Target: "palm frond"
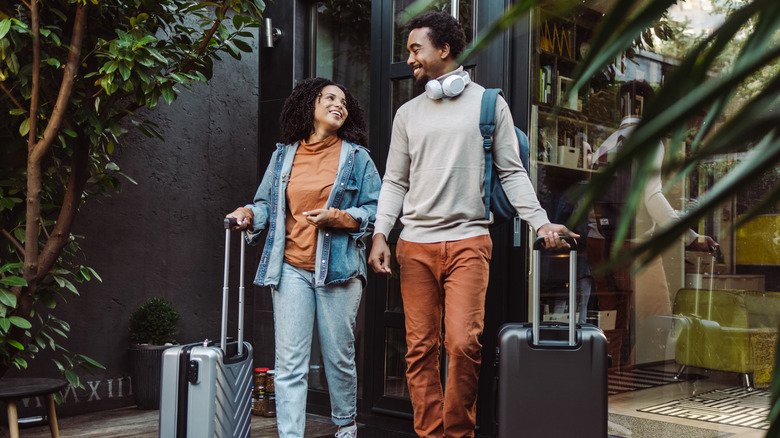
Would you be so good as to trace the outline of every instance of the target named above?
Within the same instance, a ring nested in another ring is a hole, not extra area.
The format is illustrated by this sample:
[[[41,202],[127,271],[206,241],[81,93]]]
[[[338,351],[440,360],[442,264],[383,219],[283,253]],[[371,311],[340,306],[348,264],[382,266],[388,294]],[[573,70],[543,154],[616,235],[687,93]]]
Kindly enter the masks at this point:
[[[573,82],[570,93],[575,95],[585,84],[592,77],[611,63],[623,52],[630,47],[639,36],[663,15],[666,11],[677,0],[662,0],[647,2],[640,0],[618,0],[614,5],[596,31],[591,43],[591,50],[578,65],[573,74]],[[639,10],[632,16],[631,11]],[[644,4],[644,9],[640,6]]]
[[[569,221],[572,225],[582,218],[612,181],[617,170],[626,166],[635,166],[635,177],[632,181],[625,210],[618,224],[615,248],[627,237],[646,181],[654,170],[651,165],[651,151],[657,150],[657,145],[671,135],[669,169],[678,172],[667,187],[682,180],[704,160],[729,152],[745,150],[762,139],[770,146],[761,147],[762,155],[751,154],[749,160],[764,161],[763,166],[776,166],[780,158],[771,146],[776,144],[774,131],[780,124],[777,103],[780,92],[780,78],[774,78],[766,83],[760,92],[713,134],[714,121],[724,118],[734,89],[780,57],[780,46],[772,42],[780,23],[780,3],[770,0],[755,0],[730,16],[716,31],[694,48],[667,79],[651,103],[646,107],[644,118],[623,146],[612,164],[602,172],[594,174],[589,185],[578,194],[585,200]],[[575,72],[575,84],[585,84],[588,78],[605,67],[616,55],[627,49],[651,16],[659,17],[663,12],[649,4],[623,27],[611,32],[604,25],[593,41],[604,41],[596,52],[588,55]],[[719,205],[717,201],[701,202],[698,209],[675,226],[665,230],[663,239],[656,235],[651,243],[635,247],[630,256],[637,256],[646,251],[650,251],[643,260],[652,258],[674,241],[701,217]],[[719,202],[735,195],[747,186],[759,170],[744,171],[750,168],[749,164],[733,169],[731,178],[724,178],[716,185]],[[742,31],[750,22],[754,31],[728,69],[712,76],[713,65],[738,32]],[[687,157],[682,140],[689,119],[705,112],[707,124],[697,135]],[[612,11],[619,18],[624,18],[635,2],[627,0],[618,2]],[[614,22],[615,18],[608,16],[604,23]],[[624,262],[631,259],[620,257]]]

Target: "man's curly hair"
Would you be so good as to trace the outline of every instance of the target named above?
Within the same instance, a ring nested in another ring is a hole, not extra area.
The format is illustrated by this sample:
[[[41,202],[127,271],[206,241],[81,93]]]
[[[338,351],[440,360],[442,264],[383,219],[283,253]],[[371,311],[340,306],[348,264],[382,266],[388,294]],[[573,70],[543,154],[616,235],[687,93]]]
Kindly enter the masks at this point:
[[[462,52],[466,45],[466,37],[462,26],[454,17],[443,11],[438,12],[431,11],[414,18],[408,24],[408,30],[411,31],[418,28],[428,27],[430,30],[428,35],[433,45],[437,48],[442,48],[445,44],[449,45],[451,54],[453,58],[457,58]]]
[[[315,104],[320,95],[323,88],[330,85],[335,85],[345,93],[348,116],[337,133],[339,138],[368,148],[368,139],[364,117],[364,112],[358,100],[351,94],[347,88],[326,78],[310,78],[302,81],[295,87],[283,106],[279,121],[281,130],[280,141],[286,144],[291,144],[308,138],[314,131],[314,112]]]

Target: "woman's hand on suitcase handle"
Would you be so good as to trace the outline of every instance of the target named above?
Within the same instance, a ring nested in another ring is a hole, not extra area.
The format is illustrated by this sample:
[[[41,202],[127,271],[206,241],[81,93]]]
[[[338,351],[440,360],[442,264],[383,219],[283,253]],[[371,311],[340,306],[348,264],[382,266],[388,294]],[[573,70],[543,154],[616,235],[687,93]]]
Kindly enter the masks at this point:
[[[231,229],[236,230],[244,230],[248,228],[251,224],[253,219],[252,215],[251,210],[245,207],[239,207],[234,211],[226,215],[226,219],[233,219],[236,221],[231,223]]]
[[[544,247],[547,249],[571,249],[572,246],[565,240],[561,237],[568,237],[574,239],[578,238],[581,236],[573,232],[563,225],[559,224],[548,223],[544,225],[537,230],[537,236],[544,239]],[[576,240],[575,242],[575,248],[576,246]]]

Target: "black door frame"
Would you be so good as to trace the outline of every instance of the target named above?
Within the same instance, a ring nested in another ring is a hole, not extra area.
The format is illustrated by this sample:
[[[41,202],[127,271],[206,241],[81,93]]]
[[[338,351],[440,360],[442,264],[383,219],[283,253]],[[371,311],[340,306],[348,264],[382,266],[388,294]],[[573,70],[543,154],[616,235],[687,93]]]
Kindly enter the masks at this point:
[[[273,26],[282,30],[283,35],[272,48],[260,48],[260,75],[258,159],[259,179],[274,149],[279,130],[278,117],[282,105],[297,81],[306,77],[311,69],[311,6],[317,2],[310,0],[295,0],[288,2],[272,2],[263,15],[273,19]],[[493,435],[493,383],[495,376],[495,336],[499,326],[507,321],[527,321],[528,283],[527,231],[522,230],[522,248],[513,247],[512,224],[507,224],[490,229],[494,247],[486,305],[486,322],[483,337],[483,360],[478,406],[479,435]],[[357,402],[361,421],[382,425],[386,428],[406,430],[410,427],[411,407],[408,401],[383,397],[385,325],[403,326],[403,315],[384,312],[387,293],[387,278],[370,272],[364,297],[366,301],[364,389]],[[392,0],[372,0],[371,49],[371,84],[370,138],[371,152],[380,174],[384,174],[391,129],[391,80],[411,75],[411,69],[404,63],[391,63],[392,57]],[[476,65],[475,80],[485,87],[501,87],[512,108],[516,125],[527,132],[529,107],[530,39],[530,19],[525,19],[499,38],[466,65]],[[264,290],[258,290],[266,299],[256,299],[254,339],[268,339],[273,330],[273,317],[269,294]],[[499,2],[474,0],[476,4],[476,29],[483,29],[509,6],[509,0]],[[328,395],[321,391],[309,391],[308,412],[329,415]],[[260,357],[263,362],[273,358],[272,340]],[[401,417],[402,421],[393,426],[392,417]]]

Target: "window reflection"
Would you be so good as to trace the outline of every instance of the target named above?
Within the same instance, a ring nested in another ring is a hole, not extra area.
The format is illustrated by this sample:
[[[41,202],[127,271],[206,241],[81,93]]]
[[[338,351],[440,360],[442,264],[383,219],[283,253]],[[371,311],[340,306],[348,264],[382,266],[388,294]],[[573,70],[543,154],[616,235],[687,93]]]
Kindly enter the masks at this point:
[[[316,25],[315,76],[328,78],[347,87],[360,102],[365,112],[365,120],[370,120],[370,50],[371,0],[331,0],[317,3],[316,8]]]
[[[400,267],[396,257],[397,240],[393,242],[387,242],[391,252],[391,260],[390,267],[392,273],[387,276],[387,299],[385,309],[386,311],[397,312],[403,312],[403,305],[400,290]]]
[[[409,398],[409,394],[406,379],[406,364],[405,357],[407,350],[403,320],[403,305],[400,287],[400,267],[396,257],[397,239],[397,233],[392,233],[388,242],[391,252],[390,268],[393,273],[387,276],[387,293],[385,309],[385,315],[400,316],[396,318],[388,318],[385,324],[384,367],[384,395],[394,397]]]
[[[608,211],[604,198],[574,229],[582,236],[578,258],[578,321],[600,325],[608,338],[614,373],[634,369],[670,370],[713,377],[708,386],[741,384],[765,388],[769,384],[780,322],[780,208],[778,204],[751,222],[735,230],[733,224],[777,185],[780,174],[777,169],[764,175],[761,181],[692,226],[687,235],[645,266],[630,264],[605,273],[596,270],[610,251],[612,238],[608,226],[624,207],[613,201],[615,212]],[[652,46],[645,41],[622,54],[604,71],[596,75],[575,95],[566,94],[575,68],[589,48],[589,42],[604,10],[590,5],[567,17],[543,11],[535,11],[532,59],[531,138],[532,154],[537,163],[536,182],[538,195],[552,222],[565,223],[579,204],[571,194],[588,184],[594,172],[599,172],[632,133],[631,126],[641,119],[653,92],[666,85],[679,57],[694,45],[699,31],[704,35],[718,18],[710,15],[689,28],[675,18],[676,6],[655,29],[667,29],[675,38],[655,37]],[[747,156],[743,152],[732,152],[712,157],[682,179],[667,165],[672,159],[691,153],[691,143],[704,122],[704,114],[690,118],[687,132],[665,140],[645,154],[654,171],[644,178],[653,189],[646,189],[623,250],[653,238],[655,230],[698,205],[698,200]],[[543,320],[567,320],[568,260],[547,256],[541,271]],[[748,99],[750,89],[737,89],[737,102]],[[713,238],[719,251],[708,252],[706,236]],[[631,183],[631,168],[626,175],[615,191]],[[554,106],[560,105],[560,113],[554,118]],[[684,11],[689,17],[697,11],[689,8]]]
[[[409,398],[408,387],[406,381],[406,363],[405,359],[406,349],[405,334],[403,330],[395,328],[387,328],[385,336],[386,341],[385,348],[385,379],[384,394],[389,396]]]
[[[463,27],[466,35],[467,43],[473,41],[475,28],[474,21],[474,0],[459,0],[458,5],[458,20]],[[399,26],[398,22],[394,22],[393,27],[393,54],[392,58],[393,62],[406,62],[408,55],[406,47],[408,32],[407,28],[405,24]],[[403,17],[403,12],[416,0],[395,0],[393,3],[393,17]],[[451,14],[451,10],[452,0],[435,0],[426,10],[432,10],[445,11]]]
[[[314,35],[314,76],[328,78],[347,87],[363,107],[365,121],[370,120],[370,44],[371,14],[371,0],[330,0],[317,3],[313,8],[315,18]],[[362,300],[356,319],[355,338],[355,354],[358,373],[358,395],[362,395],[364,380],[364,366],[365,300]],[[309,374],[309,389],[328,391],[325,375],[322,356],[315,325]]]
[[[391,114],[394,116],[399,107],[422,92],[424,90],[415,87],[415,81],[413,77],[406,78],[392,80],[391,90],[392,102]]]

